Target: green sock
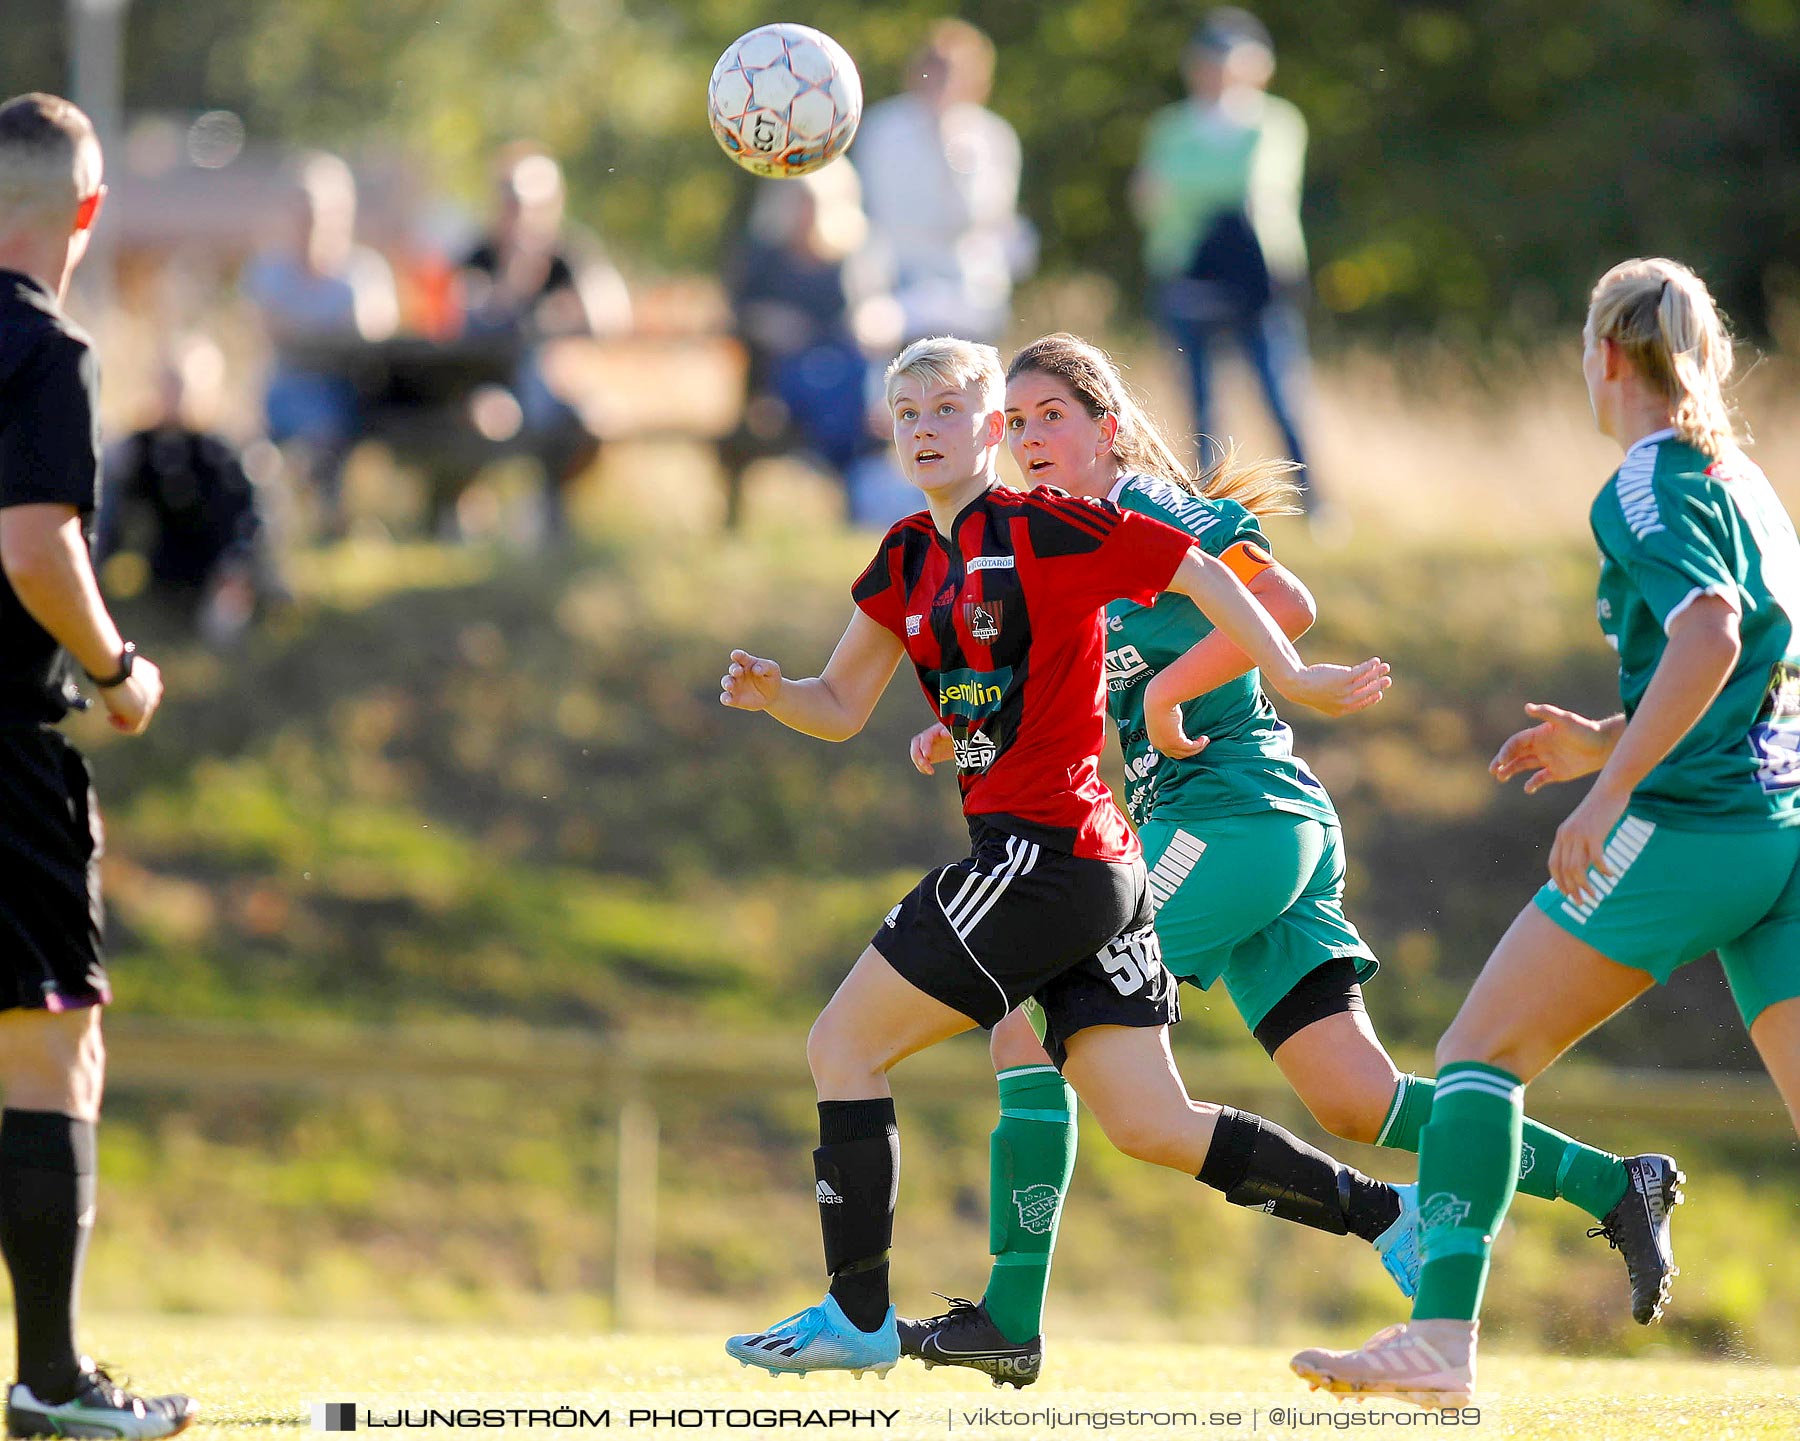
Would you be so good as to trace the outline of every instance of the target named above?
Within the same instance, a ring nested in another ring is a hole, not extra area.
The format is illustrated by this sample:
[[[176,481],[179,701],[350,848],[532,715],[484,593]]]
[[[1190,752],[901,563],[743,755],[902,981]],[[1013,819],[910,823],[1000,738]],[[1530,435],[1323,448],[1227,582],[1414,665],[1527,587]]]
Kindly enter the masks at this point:
[[[1492,1244],[1515,1192],[1523,1110],[1523,1085],[1516,1076],[1482,1063],[1464,1062],[1446,1066],[1438,1079],[1429,1122],[1420,1134],[1419,1186],[1423,1265],[1412,1318],[1473,1320],[1478,1314],[1488,1272]]]
[[[990,1250],[995,1258],[984,1300],[991,1319],[1008,1340],[1018,1345],[1039,1334],[1056,1235],[1076,1153],[1075,1094],[1052,1066],[1027,1066],[1005,1071],[998,1076],[1000,1118],[990,1141]]]
[[[1518,1190],[1547,1200],[1566,1199],[1602,1221],[1623,1196],[1629,1181],[1623,1161],[1618,1156],[1591,1147],[1525,1116],[1522,1127]],[[1419,1149],[1419,1137],[1431,1114],[1434,1083],[1428,1078],[1402,1075],[1376,1145],[1415,1152]]]

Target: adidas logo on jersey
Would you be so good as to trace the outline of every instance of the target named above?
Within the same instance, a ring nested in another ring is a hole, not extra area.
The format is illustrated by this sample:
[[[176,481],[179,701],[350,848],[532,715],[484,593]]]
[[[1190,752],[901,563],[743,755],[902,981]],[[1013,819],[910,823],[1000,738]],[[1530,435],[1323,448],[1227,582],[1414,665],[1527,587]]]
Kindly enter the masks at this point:
[[[817,1182],[816,1191],[816,1199],[820,1205],[842,1205],[842,1197],[836,1193],[827,1181],[822,1179]]]

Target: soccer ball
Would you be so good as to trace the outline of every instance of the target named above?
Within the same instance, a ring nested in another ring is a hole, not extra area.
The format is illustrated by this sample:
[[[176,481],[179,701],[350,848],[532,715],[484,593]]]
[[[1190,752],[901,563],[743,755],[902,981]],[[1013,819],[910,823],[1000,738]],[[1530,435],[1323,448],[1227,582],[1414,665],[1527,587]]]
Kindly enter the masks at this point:
[[[845,50],[823,32],[799,24],[775,23],[748,32],[726,49],[714,68],[709,85],[708,110],[712,131],[725,152],[742,167],[765,177],[790,178],[816,170],[842,153],[850,144],[862,115],[862,92],[859,74]]]

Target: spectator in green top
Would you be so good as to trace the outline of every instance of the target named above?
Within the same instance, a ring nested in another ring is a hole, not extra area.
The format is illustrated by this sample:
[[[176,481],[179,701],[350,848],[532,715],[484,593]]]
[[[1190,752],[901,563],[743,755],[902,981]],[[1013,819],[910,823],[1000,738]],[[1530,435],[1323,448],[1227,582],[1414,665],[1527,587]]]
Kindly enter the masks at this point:
[[[1234,338],[1248,356],[1292,459],[1306,466],[1300,416],[1308,362],[1300,303],[1306,285],[1306,252],[1298,213],[1308,129],[1295,106],[1265,92],[1274,71],[1274,52],[1267,27],[1246,11],[1226,6],[1209,12],[1183,54],[1189,99],[1162,109],[1150,122],[1133,182],[1133,205],[1145,233],[1145,256],[1155,317],[1184,357],[1190,378],[1202,470],[1210,470],[1223,456],[1213,436],[1211,350],[1220,337]],[[1308,510],[1317,508],[1310,471],[1302,470]]]

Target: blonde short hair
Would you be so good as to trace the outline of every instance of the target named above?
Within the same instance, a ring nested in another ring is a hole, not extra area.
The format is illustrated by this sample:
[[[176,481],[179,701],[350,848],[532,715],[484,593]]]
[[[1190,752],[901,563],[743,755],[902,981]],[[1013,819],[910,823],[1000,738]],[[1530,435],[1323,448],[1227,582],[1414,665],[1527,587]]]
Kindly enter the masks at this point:
[[[1005,374],[999,351],[993,346],[945,336],[917,340],[906,346],[887,368],[884,379],[886,397],[891,406],[897,383],[904,378],[914,379],[926,386],[959,388],[973,384],[977,387],[984,411],[996,411],[1004,409]]]
[[[50,94],[29,93],[0,104],[0,219],[23,214],[70,212],[97,193],[101,186],[102,158],[98,138],[90,119],[74,103]]]
[[[1736,443],[1730,408],[1723,391],[1733,367],[1733,341],[1704,281],[1687,266],[1666,258],[1637,258],[1615,265],[1594,285],[1586,326],[1593,339],[1613,341],[1647,383],[1661,392],[1670,404],[1676,435],[1683,441],[1716,460]]]

